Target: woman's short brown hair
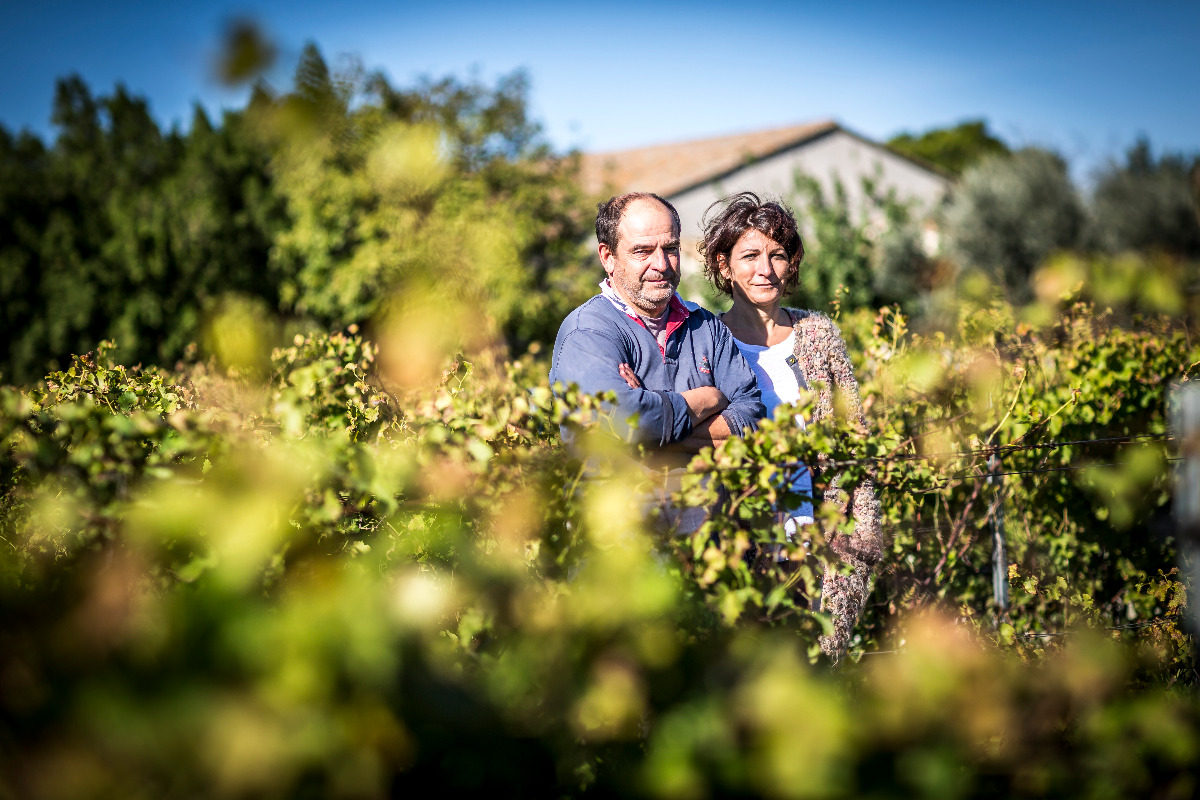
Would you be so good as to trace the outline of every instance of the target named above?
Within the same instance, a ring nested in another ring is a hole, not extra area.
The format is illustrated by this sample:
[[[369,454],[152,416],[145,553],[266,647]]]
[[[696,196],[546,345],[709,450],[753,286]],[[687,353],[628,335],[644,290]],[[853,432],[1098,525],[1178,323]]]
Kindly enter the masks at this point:
[[[755,193],[745,191],[717,201],[708,208],[703,222],[704,234],[699,250],[704,260],[704,275],[717,290],[727,295],[732,295],[731,281],[721,273],[720,262],[723,257],[728,262],[733,247],[743,234],[752,227],[782,246],[789,260],[788,272],[784,275],[784,292],[790,291],[796,283],[799,273],[799,265],[804,255],[804,248],[793,213],[784,205],[776,201],[763,202]]]

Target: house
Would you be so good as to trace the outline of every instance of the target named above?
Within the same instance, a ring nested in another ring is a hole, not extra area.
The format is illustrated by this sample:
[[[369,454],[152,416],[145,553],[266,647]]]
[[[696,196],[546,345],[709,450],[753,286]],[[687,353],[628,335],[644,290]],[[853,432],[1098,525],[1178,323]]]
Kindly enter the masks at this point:
[[[696,247],[701,237],[703,214],[713,202],[735,192],[749,190],[763,196],[782,199],[796,210],[803,231],[803,203],[796,191],[797,175],[815,178],[826,198],[832,198],[835,181],[842,182],[854,222],[883,222],[881,213],[865,194],[864,178],[872,182],[877,195],[892,193],[900,201],[909,203],[918,217],[927,216],[941,202],[952,180],[935,168],[898,153],[885,146],[850,131],[835,121],[825,121],[789,127],[608,153],[583,154],[580,177],[586,191],[602,196],[631,191],[652,191],[669,199],[679,212],[682,224],[683,294],[696,298],[701,265]],[[937,250],[937,228],[926,225],[924,243],[928,250]]]

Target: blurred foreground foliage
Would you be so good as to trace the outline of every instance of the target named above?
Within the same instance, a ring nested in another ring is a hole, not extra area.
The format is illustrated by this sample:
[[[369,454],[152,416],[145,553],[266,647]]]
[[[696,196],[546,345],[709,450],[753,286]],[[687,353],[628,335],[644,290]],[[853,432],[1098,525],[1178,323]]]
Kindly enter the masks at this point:
[[[1164,413],[1169,385],[1190,378],[1200,355],[1179,326],[1140,307],[1107,314],[1080,293],[1088,270],[1120,275],[1116,265],[1071,261],[1038,273],[1038,304],[1016,309],[983,290],[962,308],[956,335],[915,336],[895,309],[841,318],[863,386],[872,429],[777,423],[696,459],[683,496],[721,507],[694,538],[677,538],[645,512],[656,476],[614,459],[611,473],[591,474],[559,444],[560,424],[593,431],[604,400],[550,391],[539,347],[510,362],[485,349],[414,369],[403,327],[297,337],[262,362],[244,354],[257,337],[253,313],[226,317],[227,368],[197,362],[178,373],[116,364],[109,345],[26,389],[0,391],[0,614],[0,795],[38,798],[136,796],[384,796],[426,787],[543,795],[847,797],[868,796],[1192,796],[1200,778],[1200,700],[1166,504],[1171,479]],[[834,668],[817,657],[816,640],[828,620],[806,606],[843,518],[827,505],[804,542],[788,543],[771,515],[787,459],[824,464],[849,486],[873,459],[891,545],[849,656]],[[992,603],[989,508],[1006,514],[1011,607]],[[1083,444],[1003,450],[1000,473],[1068,468],[983,481],[988,448],[1143,435],[1137,445]],[[745,557],[768,543],[783,545],[791,561]],[[412,312],[460,315],[468,299]]]

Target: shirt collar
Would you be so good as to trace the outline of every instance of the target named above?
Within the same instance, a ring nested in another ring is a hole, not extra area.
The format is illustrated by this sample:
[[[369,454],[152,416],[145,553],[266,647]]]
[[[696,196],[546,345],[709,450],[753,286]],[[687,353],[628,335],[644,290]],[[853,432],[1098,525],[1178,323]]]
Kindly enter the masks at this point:
[[[609,279],[605,278],[600,283],[601,294],[605,297],[620,311],[636,321],[641,322],[641,316],[623,301],[612,286]],[[677,293],[673,293],[669,301],[667,323],[669,328],[673,330],[673,322],[675,327],[690,316],[690,312]]]

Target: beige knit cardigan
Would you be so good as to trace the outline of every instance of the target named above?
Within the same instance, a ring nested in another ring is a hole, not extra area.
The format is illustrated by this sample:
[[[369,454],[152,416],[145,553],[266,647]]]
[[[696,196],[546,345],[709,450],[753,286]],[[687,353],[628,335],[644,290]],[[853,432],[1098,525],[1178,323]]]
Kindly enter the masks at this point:
[[[830,544],[851,571],[844,575],[833,565],[826,569],[822,586],[822,608],[832,615],[834,635],[821,637],[820,643],[823,651],[836,661],[844,655],[854,627],[869,593],[872,574],[882,557],[884,544],[880,519],[880,506],[872,480],[866,479],[851,487],[840,486],[840,476],[833,476],[824,493],[824,500],[837,503],[845,514],[848,503],[854,526],[853,534],[836,536]],[[819,383],[813,414],[814,422],[829,417],[840,404],[853,422],[867,428],[858,386],[845,344],[835,323],[821,312],[787,308],[795,333],[794,355],[810,388]]]

